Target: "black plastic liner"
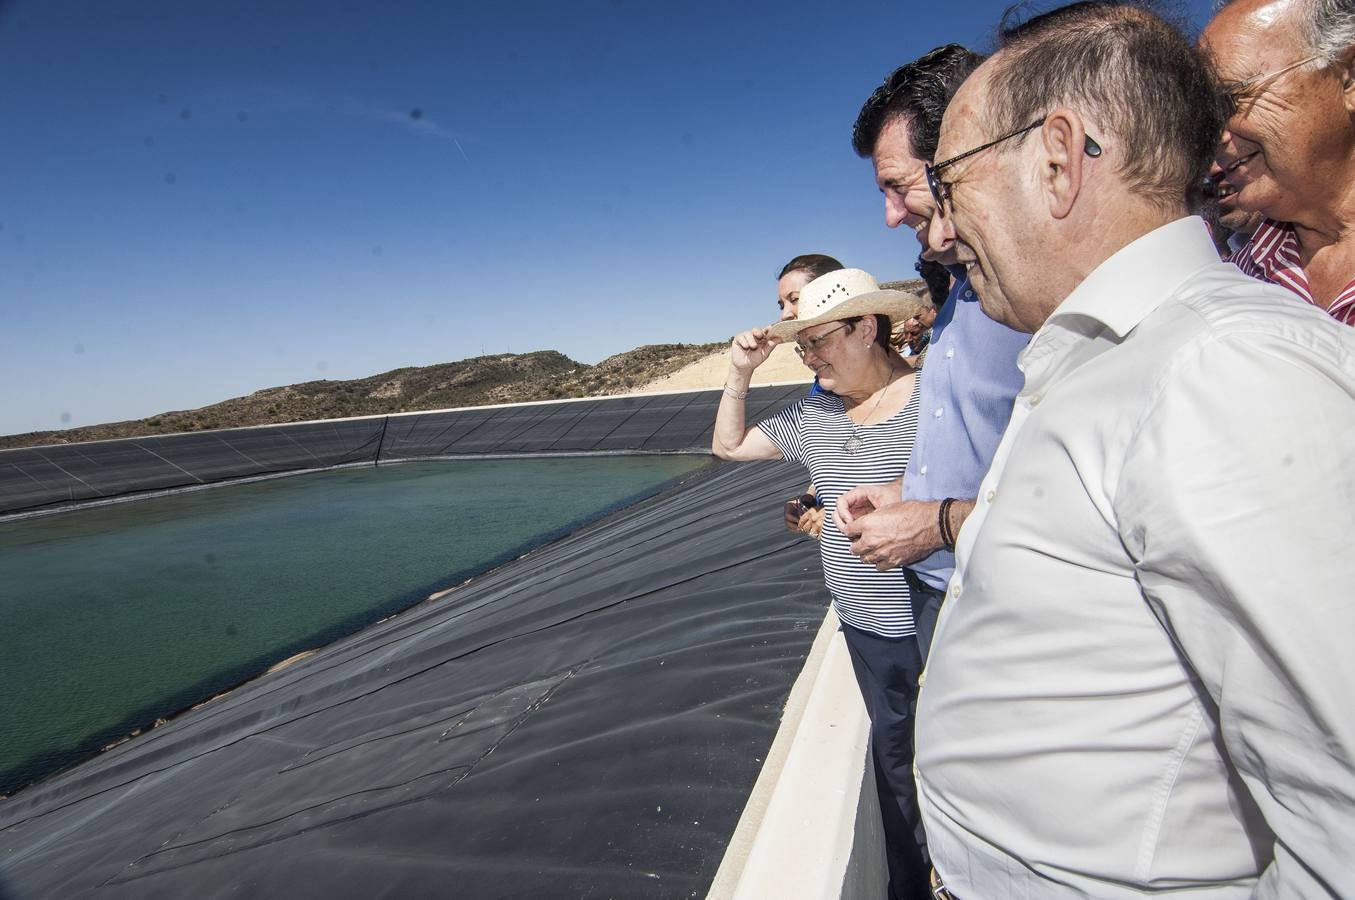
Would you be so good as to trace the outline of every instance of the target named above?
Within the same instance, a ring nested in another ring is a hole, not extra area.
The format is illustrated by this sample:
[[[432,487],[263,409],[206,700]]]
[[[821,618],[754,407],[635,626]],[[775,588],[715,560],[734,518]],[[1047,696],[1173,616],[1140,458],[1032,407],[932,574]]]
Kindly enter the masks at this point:
[[[693,897],[707,891],[778,724],[783,705],[824,614],[827,599],[815,545],[783,530],[781,501],[803,487],[803,470],[782,462],[720,466],[675,490],[611,517],[234,692],[0,803],[0,877],[14,897]]]
[[[707,451],[721,391],[707,391],[454,410],[178,434],[0,451],[0,514],[10,514],[273,474],[392,460],[467,455],[538,453]],[[805,385],[753,388],[747,403],[751,420],[804,395]]]

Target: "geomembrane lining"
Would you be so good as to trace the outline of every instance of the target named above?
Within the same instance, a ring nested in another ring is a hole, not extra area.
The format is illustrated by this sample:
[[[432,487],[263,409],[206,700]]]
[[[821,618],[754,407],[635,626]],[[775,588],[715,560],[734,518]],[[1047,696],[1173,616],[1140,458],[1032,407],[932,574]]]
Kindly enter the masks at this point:
[[[536,453],[654,452],[708,452],[721,391],[703,391],[461,409],[153,436],[0,451],[0,515],[68,506],[74,504],[281,473],[385,461],[461,456]],[[746,404],[751,422],[805,394],[804,385],[753,388]]]
[[[594,524],[269,676],[263,677],[0,803],[0,871],[14,897],[433,897],[691,897],[707,890],[778,726],[782,709],[828,602],[814,543],[784,530],[780,505],[805,485],[803,469],[786,463],[723,464],[661,495]],[[582,417],[537,414],[532,421],[557,430],[556,446],[587,418],[617,436],[637,412],[622,406]],[[691,435],[693,424],[656,415],[648,427]],[[528,426],[496,443],[545,441]],[[491,417],[504,425],[522,417]]]

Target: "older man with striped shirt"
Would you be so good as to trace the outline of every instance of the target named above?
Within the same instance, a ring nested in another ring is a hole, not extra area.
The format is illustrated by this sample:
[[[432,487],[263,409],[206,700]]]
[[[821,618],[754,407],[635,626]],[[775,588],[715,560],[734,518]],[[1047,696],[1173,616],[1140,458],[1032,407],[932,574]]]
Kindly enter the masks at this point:
[[[1203,47],[1212,55],[1235,107],[1216,159],[1229,183],[1238,188],[1236,204],[1266,216],[1249,243],[1230,257],[1246,274],[1287,288],[1344,324],[1355,325],[1355,54],[1355,3],[1350,0],[1231,0],[1217,14],[1202,36]]]

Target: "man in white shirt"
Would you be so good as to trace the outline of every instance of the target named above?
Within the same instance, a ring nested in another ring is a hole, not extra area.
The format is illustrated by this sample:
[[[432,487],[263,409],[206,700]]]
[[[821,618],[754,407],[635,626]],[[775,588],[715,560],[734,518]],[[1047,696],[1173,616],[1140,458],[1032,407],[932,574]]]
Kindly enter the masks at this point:
[[[1138,7],[1078,3],[1005,30],[1002,49],[965,83],[946,113],[931,181],[941,208],[928,233],[934,249],[954,248],[991,317],[1035,334],[1019,361],[1026,380],[973,512],[959,534],[956,570],[939,620],[918,706],[916,762],[920,804],[942,895],[969,900],[1090,897],[1295,898],[1355,896],[1355,565],[1349,546],[1355,530],[1355,336],[1317,309],[1218,260],[1202,220],[1187,215],[1223,122],[1209,73],[1175,29]]]

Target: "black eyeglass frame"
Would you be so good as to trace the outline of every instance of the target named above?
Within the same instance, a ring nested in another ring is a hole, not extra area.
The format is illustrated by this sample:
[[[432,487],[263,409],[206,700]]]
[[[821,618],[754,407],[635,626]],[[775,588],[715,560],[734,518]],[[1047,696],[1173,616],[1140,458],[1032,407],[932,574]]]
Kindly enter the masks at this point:
[[[937,173],[946,168],[1010,139],[1023,135],[1043,125],[1046,120],[1043,118],[1027,126],[1014,130],[995,139],[936,164],[924,164],[925,177],[940,216],[945,217],[945,208],[950,199],[950,185],[940,179]],[[1099,157],[1103,152],[1099,143],[1089,135],[1084,135],[1084,152],[1091,158]]]

